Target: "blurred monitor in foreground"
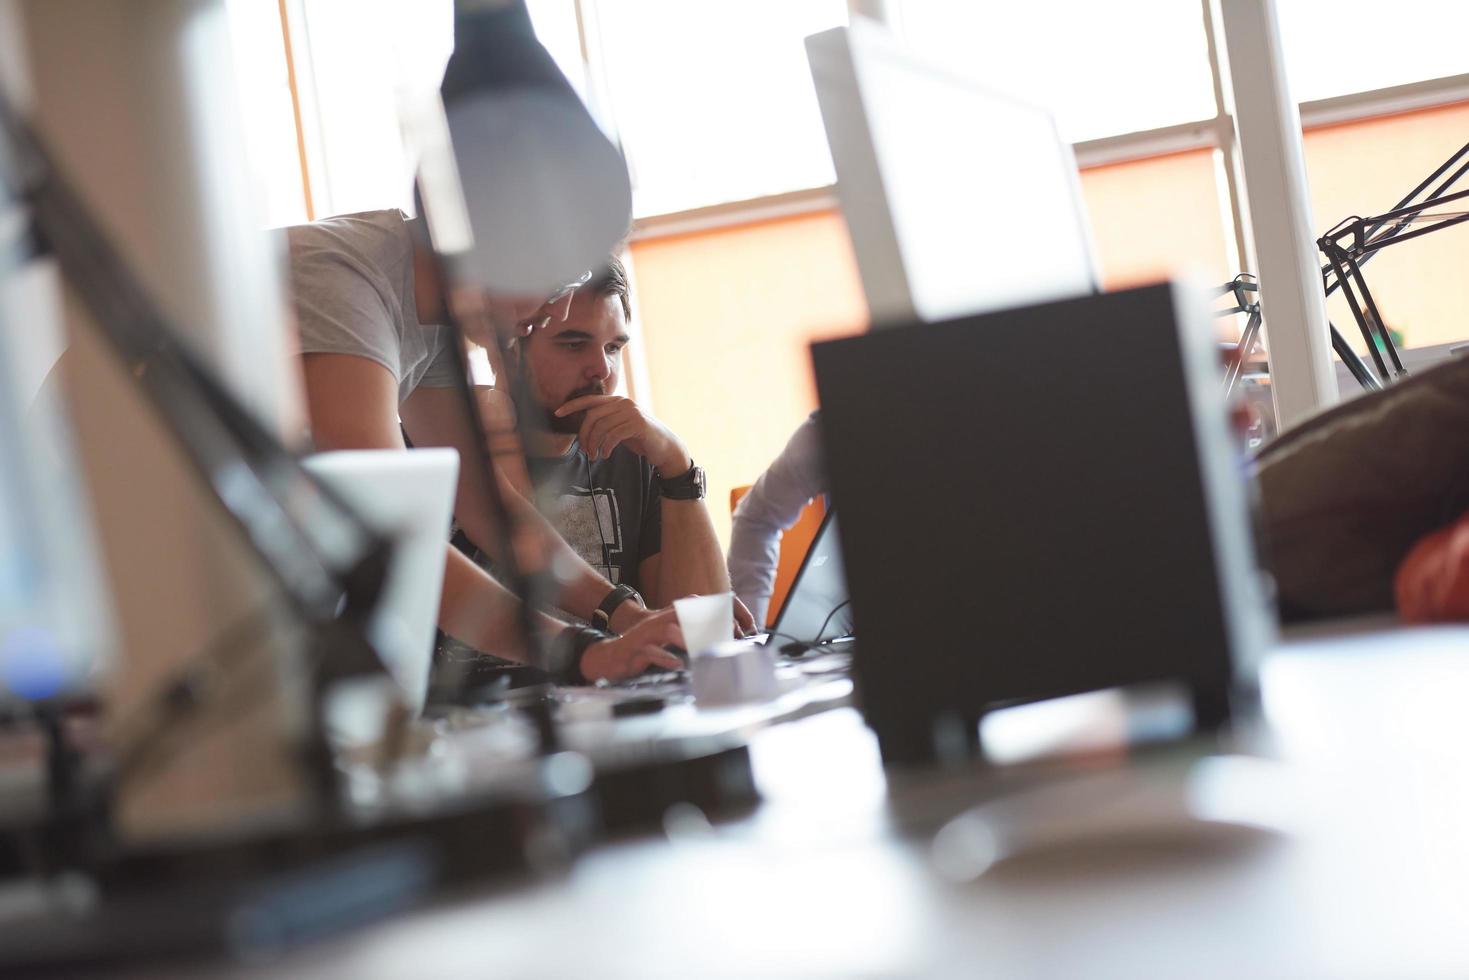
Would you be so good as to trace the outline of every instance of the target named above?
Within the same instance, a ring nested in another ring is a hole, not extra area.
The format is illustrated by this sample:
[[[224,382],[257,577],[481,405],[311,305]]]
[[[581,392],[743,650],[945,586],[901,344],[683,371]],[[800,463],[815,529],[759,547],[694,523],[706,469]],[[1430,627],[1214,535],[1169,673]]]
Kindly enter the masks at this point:
[[[85,693],[91,689],[110,649],[110,609],[100,582],[90,512],[84,505],[82,476],[72,449],[71,430],[56,386],[42,384],[61,350],[59,286],[50,262],[25,261],[25,212],[0,198],[0,707]]]
[[[837,193],[847,220],[873,325],[916,320],[930,321],[1098,291],[1098,283],[1073,155],[1047,111],[992,91],[908,53],[881,27],[856,19],[851,27],[833,29],[807,38],[808,55],[838,179]]]

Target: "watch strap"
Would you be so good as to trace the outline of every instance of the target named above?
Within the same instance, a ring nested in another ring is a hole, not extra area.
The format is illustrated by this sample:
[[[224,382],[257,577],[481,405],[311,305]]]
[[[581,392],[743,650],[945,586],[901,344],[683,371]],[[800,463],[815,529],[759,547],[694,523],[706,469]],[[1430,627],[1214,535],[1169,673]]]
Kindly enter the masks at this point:
[[[590,618],[591,625],[596,629],[606,632],[613,632],[610,627],[611,619],[615,611],[623,602],[633,599],[638,600],[639,604],[643,604],[642,596],[634,589],[626,584],[619,584],[612,589],[593,612]]]
[[[707,488],[705,472],[697,463],[691,463],[689,469],[683,473],[673,477],[658,477],[659,488],[663,497],[675,500],[693,500],[702,499],[706,496]]]

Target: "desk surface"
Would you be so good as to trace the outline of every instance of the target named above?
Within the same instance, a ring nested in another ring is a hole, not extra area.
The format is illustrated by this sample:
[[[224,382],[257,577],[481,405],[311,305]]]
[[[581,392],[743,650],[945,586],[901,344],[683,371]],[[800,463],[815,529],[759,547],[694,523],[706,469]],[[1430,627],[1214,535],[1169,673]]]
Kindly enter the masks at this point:
[[[563,877],[477,892],[264,966],[179,970],[175,976],[337,978],[424,976],[605,977],[1220,976],[1469,977],[1469,945],[1463,922],[1469,894],[1469,628],[1300,639],[1284,645],[1263,667],[1262,698],[1272,761],[1226,758],[1214,801],[1250,812],[1272,831],[1176,835],[1144,813],[1142,835],[1119,834],[1019,853],[981,873],[943,850],[964,835],[966,823],[949,821],[987,799],[1000,801],[972,813],[993,816],[1018,774],[885,779],[872,737],[851,708],[832,711],[760,732],[751,745],[765,803],[747,817],[711,827],[697,812],[669,813],[663,833],[612,843],[587,854]],[[1158,792],[1150,816],[1199,788],[1198,754],[1174,751],[1123,767],[1094,760],[1057,785],[1049,774],[1026,821],[1068,820],[1092,805],[1054,792],[1056,787],[1094,786],[1091,824],[1102,825],[1117,778]]]

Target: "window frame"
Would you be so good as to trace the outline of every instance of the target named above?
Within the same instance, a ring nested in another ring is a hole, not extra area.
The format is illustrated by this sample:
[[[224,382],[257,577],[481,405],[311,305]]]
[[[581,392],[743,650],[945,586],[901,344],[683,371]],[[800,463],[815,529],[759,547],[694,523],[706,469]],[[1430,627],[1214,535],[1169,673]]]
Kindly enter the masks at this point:
[[[1216,105],[1215,116],[1073,143],[1079,169],[1148,159],[1190,150],[1215,149],[1223,155],[1225,184],[1219,194],[1228,207],[1233,236],[1232,255],[1241,271],[1252,271],[1241,212],[1236,138],[1210,0],[1200,0],[1199,10],[1204,26]],[[645,216],[634,220],[632,240],[678,235],[836,208],[834,187],[825,185]],[[1303,131],[1469,101],[1469,72],[1298,104]],[[331,198],[321,144],[319,113],[311,83],[309,39],[305,25],[304,0],[279,0],[284,42],[288,49],[305,192],[316,213],[331,213]],[[589,102],[595,115],[615,133],[617,106],[608,84],[599,25],[599,0],[567,0],[574,8]],[[851,13],[900,27],[899,9],[891,0],[847,0]]]
[[[1084,169],[1161,157],[1184,151],[1210,149],[1217,153],[1217,191],[1223,213],[1227,262],[1240,272],[1257,273],[1248,219],[1243,205],[1243,170],[1234,119],[1229,110],[1232,98],[1219,41],[1218,0],[1196,0],[1204,31],[1215,105],[1213,117],[1073,143],[1078,168]],[[304,193],[312,216],[334,212],[312,70],[309,33],[305,17],[305,0],[279,0],[283,40],[288,50]],[[628,242],[702,233],[785,217],[835,210],[839,207],[833,186],[827,185],[639,217],[633,223]],[[1469,72],[1297,103],[1303,134],[1314,129],[1469,102]],[[609,84],[599,18],[601,0],[565,0],[573,5],[589,107],[609,131],[616,133],[617,103]],[[877,20],[901,33],[900,0],[848,0],[849,14]]]

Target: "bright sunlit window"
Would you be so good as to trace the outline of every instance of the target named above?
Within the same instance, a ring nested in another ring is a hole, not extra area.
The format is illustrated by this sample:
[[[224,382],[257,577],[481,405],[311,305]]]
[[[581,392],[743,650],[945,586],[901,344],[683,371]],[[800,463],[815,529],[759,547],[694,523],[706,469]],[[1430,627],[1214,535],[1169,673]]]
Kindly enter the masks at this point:
[[[834,177],[804,51],[805,36],[847,22],[846,0],[580,0],[526,0],[538,36],[599,121],[625,147],[635,186],[635,216],[643,217],[828,185]],[[228,0],[251,159],[270,225],[305,220],[308,196],[316,216],[373,208],[410,206],[411,155],[403,141],[396,113],[402,92],[437,84],[452,47],[453,0],[287,0],[302,116],[298,145],[278,4],[261,0]],[[890,0],[903,39],[917,51],[1054,112],[1065,137],[1076,142],[1210,118],[1215,114],[1201,5],[1191,0],[1049,0],[1002,4],[979,0]],[[1469,31],[1469,5],[1430,0],[1278,0],[1293,94],[1304,101],[1449,75],[1466,69],[1459,42]],[[312,186],[303,188],[301,148]]]
[[[1054,113],[1063,136],[1074,142],[1214,117],[1216,112],[1201,7],[1197,0],[1128,0],[1124,4],[1089,0],[1033,0],[1027,3],[970,2],[966,0],[897,0],[904,37],[916,50],[944,61],[996,89],[1044,106]]]
[[[1297,101],[1315,100],[1469,72],[1469,59],[1465,53],[1465,38],[1469,36],[1469,3],[1453,0],[1282,0],[1277,4],[1292,95]]]
[[[451,0],[300,0],[301,17],[293,26],[296,49],[309,51],[309,78],[301,78],[308,152],[321,177],[316,201],[318,216],[389,207],[411,208],[411,161],[397,117],[401,95],[437,86],[453,46]]]
[[[598,5],[598,25],[610,98],[635,183],[635,214],[644,216],[830,184],[834,176],[804,50],[804,36],[848,22],[845,0],[746,0],[716,3],[683,0],[609,0]]]
[[[263,208],[263,220],[267,225],[276,226],[304,222],[308,218],[279,7],[254,0],[228,0],[227,9],[230,20],[232,53],[239,89],[242,125],[257,197]]]
[[[591,104],[586,68],[581,45],[576,5],[572,0],[527,0],[526,4],[537,37],[585,104]]]

